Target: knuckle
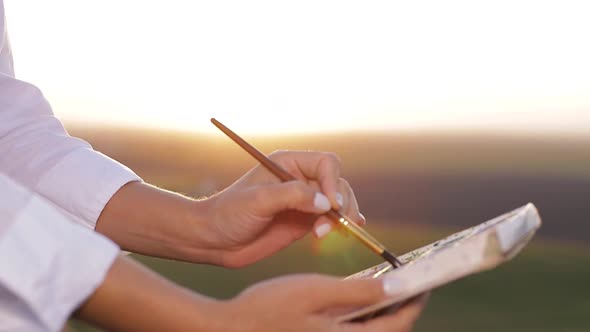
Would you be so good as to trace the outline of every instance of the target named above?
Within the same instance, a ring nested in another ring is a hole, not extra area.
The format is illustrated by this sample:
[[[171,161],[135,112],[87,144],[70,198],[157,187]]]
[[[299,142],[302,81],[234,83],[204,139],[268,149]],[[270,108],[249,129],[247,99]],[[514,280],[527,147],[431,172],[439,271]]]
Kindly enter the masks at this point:
[[[303,192],[308,188],[308,185],[304,182],[300,180],[293,180],[291,182],[295,190],[297,190]]]
[[[339,165],[341,164],[341,160],[339,156],[336,153],[332,152],[324,152],[323,155],[324,160],[328,160],[326,161],[328,162],[335,165]]]
[[[268,157],[273,161],[277,162],[284,159],[289,153],[289,151],[281,149],[280,149],[272,152]]]
[[[364,294],[366,294],[368,299],[378,299],[382,297],[384,293],[383,288],[381,282],[377,282],[374,280],[362,280],[367,282],[363,284],[364,292],[365,290]]]
[[[360,301],[368,303],[372,303],[378,301],[384,297],[384,293],[380,282],[373,279],[369,279],[367,280],[356,280],[355,279],[356,283],[352,284],[347,288],[356,290],[355,294],[358,294],[356,298]]]
[[[304,182],[300,181],[293,181],[288,184],[288,189],[290,204],[292,208],[294,208],[303,202],[307,201],[308,199],[312,198],[312,191]]]
[[[292,181],[291,188],[297,195],[297,197],[301,199],[306,198],[310,188],[303,182],[301,181]]]
[[[256,189],[258,190],[254,190],[253,195],[253,197],[254,201],[258,203],[258,204],[266,202],[268,200],[269,194],[268,189],[265,187],[261,187],[259,188]]]

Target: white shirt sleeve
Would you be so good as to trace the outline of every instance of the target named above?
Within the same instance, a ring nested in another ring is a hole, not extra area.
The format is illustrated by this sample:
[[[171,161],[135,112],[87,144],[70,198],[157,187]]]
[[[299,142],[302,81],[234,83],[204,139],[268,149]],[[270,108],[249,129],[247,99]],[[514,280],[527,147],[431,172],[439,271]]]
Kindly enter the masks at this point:
[[[0,172],[4,173],[24,186],[46,198],[68,214],[75,221],[93,229],[100,214],[107,202],[118,189],[128,182],[141,180],[138,176],[125,166],[96,151],[85,141],[69,136],[60,121],[55,117],[49,104],[39,89],[32,85],[15,78],[10,49],[5,26],[3,1],[0,0]]]
[[[44,331],[60,331],[68,318],[84,300],[88,298],[101,283],[119,251],[117,246],[99,234],[74,223],[53,207],[51,203],[0,174],[0,331],[25,331],[29,332]]]

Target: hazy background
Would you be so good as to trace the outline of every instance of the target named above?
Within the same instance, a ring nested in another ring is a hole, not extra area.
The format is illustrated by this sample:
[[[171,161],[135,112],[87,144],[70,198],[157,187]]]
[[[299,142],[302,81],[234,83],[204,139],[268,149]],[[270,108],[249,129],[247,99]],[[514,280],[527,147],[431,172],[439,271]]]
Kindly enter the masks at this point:
[[[531,245],[513,261],[493,271],[468,278],[436,291],[416,331],[586,331],[590,326],[588,315],[590,304],[589,196],[590,192],[590,82],[589,5],[584,1],[444,1],[397,2],[393,1],[167,1],[105,0],[98,2],[67,0],[4,0],[18,77],[39,85],[72,134],[88,140],[98,150],[128,165],[148,182],[197,197],[220,191],[255,164],[252,159],[214,129],[208,120],[213,115],[269,153],[276,149],[332,150],[342,156],[344,176],[351,182],[372,232],[399,254],[532,201],[536,204],[545,223]],[[212,297],[227,298],[259,280],[289,273],[319,272],[345,276],[379,262],[369,251],[349,239],[334,235],[321,243],[308,238],[281,253],[246,269],[236,270],[136,257],[167,277]],[[90,330],[77,322],[76,329]]]
[[[370,230],[393,251],[402,253],[435,240],[467,226],[471,226],[532,201],[537,205],[544,222],[542,229],[529,247],[513,261],[493,271],[463,280],[435,292],[428,308],[418,326],[416,331],[430,331],[434,328],[445,331],[586,331],[588,327],[590,260],[588,219],[590,208],[587,202],[590,192],[590,140],[578,138],[559,138],[541,135],[532,136],[460,134],[440,132],[404,133],[386,132],[356,133],[247,137],[263,150],[269,152],[279,148],[337,151],[343,160],[343,174],[355,189],[362,211],[367,217]],[[252,158],[222,135],[204,135],[147,130],[73,128],[71,132],[92,142],[95,148],[127,164],[152,183],[197,197],[210,194],[225,187],[255,164]],[[140,259],[171,279],[208,295],[224,298],[230,297],[254,282],[288,273],[319,272],[345,276],[379,262],[371,252],[351,239],[334,235],[327,240],[319,242],[308,238],[282,253],[246,269],[232,270],[145,258]]]

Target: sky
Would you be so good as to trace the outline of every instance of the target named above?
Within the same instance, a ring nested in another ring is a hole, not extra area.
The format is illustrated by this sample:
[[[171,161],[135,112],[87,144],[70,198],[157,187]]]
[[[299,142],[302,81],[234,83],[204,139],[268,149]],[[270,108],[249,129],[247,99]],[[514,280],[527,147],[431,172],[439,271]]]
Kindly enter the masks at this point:
[[[208,118],[215,117],[239,132],[256,134],[349,130],[409,130],[442,129],[584,134],[590,126],[590,19],[590,4],[584,1],[269,1],[110,0],[92,1],[68,0],[4,0],[17,77],[39,86],[51,103],[56,114],[66,122],[86,125],[107,124],[199,131],[215,131]]]

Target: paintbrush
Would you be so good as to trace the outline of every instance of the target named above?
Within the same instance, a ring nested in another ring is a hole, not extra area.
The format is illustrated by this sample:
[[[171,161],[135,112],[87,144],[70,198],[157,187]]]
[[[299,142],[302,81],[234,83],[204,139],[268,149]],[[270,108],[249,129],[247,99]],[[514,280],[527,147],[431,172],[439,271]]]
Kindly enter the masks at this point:
[[[325,213],[331,220],[340,225],[374,252],[391,264],[394,269],[402,265],[395,255],[388,251],[385,246],[380,243],[366,231],[355,223],[349,218],[338,211],[332,209]],[[261,152],[217,120],[212,117],[211,122],[231,139],[241,147],[283,182],[292,181],[297,179],[278,165]]]

